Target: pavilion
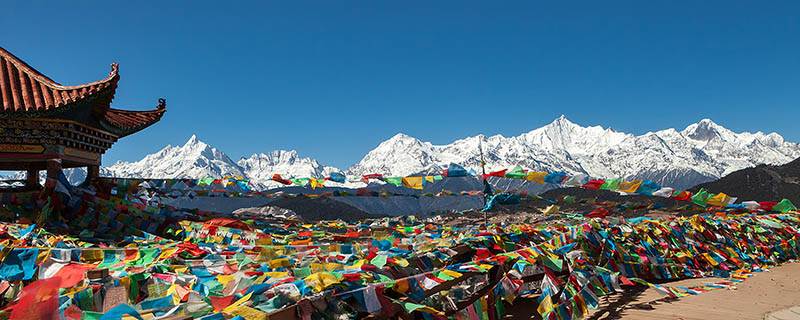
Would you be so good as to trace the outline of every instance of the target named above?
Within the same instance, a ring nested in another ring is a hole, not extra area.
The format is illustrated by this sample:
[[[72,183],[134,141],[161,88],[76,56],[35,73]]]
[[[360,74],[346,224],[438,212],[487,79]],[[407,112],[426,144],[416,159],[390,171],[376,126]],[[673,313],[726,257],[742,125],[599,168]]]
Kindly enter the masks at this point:
[[[156,109],[148,111],[132,111],[110,108],[120,77],[117,63],[113,63],[108,78],[82,85],[64,86],[50,79],[4,49],[0,47],[0,131],[0,170],[14,170],[27,171],[26,188],[39,188],[39,170],[46,170],[48,178],[56,179],[61,168],[87,167],[87,181],[98,177],[102,155],[120,138],[133,134],[159,121],[165,112],[165,99],[159,99]]]

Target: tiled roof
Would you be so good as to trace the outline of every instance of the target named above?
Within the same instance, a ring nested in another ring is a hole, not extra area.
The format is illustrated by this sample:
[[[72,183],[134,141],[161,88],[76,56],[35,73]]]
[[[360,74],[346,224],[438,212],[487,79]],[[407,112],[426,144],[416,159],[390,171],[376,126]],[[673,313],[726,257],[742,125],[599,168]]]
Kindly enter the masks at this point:
[[[159,99],[159,105],[155,110],[143,111],[131,111],[109,108],[119,81],[118,65],[113,63],[108,77],[102,80],[83,85],[73,86],[62,86],[39,72],[0,46],[0,100],[2,104],[0,108],[0,113],[6,113],[15,116],[24,116],[34,113],[56,109],[63,107],[90,97],[93,101],[93,113],[96,121],[100,121],[101,125],[123,136],[136,132],[160,120],[165,111],[165,99]],[[94,95],[103,91],[103,95]]]
[[[138,131],[160,120],[165,112],[165,99],[159,99],[159,105],[155,110],[145,111],[132,111],[109,108],[105,115],[105,121],[109,124],[125,131],[124,135],[128,135]]]
[[[0,47],[0,97],[2,102],[0,112],[18,113],[44,111],[57,108],[80,100],[109,87],[115,90],[119,79],[117,63],[112,64],[111,71],[108,77],[102,80],[87,84],[74,86],[63,86],[45,76],[12,54]]]

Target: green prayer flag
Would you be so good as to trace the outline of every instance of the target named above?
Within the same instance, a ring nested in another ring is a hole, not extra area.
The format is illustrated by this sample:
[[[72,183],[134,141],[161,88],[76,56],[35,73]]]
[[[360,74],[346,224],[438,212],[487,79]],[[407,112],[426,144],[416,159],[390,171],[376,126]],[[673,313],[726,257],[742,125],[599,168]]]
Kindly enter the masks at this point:
[[[504,305],[501,299],[497,298],[495,302],[495,309],[497,313],[497,318],[500,320],[505,312],[505,310]],[[575,318],[578,319],[580,318]]]
[[[402,177],[386,177],[385,176],[384,181],[397,187],[402,186]]]
[[[160,253],[160,248],[145,248],[139,250],[140,254],[140,258],[134,262],[134,266],[146,266],[153,263]]]
[[[621,182],[622,178],[618,178],[616,179],[606,180],[600,187],[600,189],[607,190],[616,190]]]
[[[506,178],[510,178],[521,179],[527,177],[527,173],[523,170],[521,166],[517,165],[510,172],[506,172],[505,176]]]
[[[293,269],[293,273],[295,278],[298,279],[304,278],[310,275],[311,273],[310,268],[306,267],[307,268],[299,268]]]
[[[443,272],[439,272],[438,274],[435,274],[436,277],[445,281],[448,281],[454,279],[453,277]]]
[[[417,310],[418,309],[424,308],[427,306],[418,304],[407,302],[400,302],[403,306],[407,313],[410,313]]]
[[[81,314],[81,320],[98,320],[102,318],[103,314],[102,312],[83,311]]]
[[[543,264],[554,271],[561,271],[563,266],[563,260],[556,258],[552,258],[545,254],[541,256]]]
[[[783,199],[774,206],[773,207],[773,211],[782,212],[780,213],[785,213],[789,211],[794,211],[798,209],[793,205],[791,201],[787,199]]]
[[[387,262],[387,256],[382,254],[377,256],[371,260],[371,264],[372,264],[378,267],[378,268],[382,268]]]
[[[691,197],[693,203],[705,207],[707,202],[713,195],[708,193],[705,189],[701,188],[698,192]]]

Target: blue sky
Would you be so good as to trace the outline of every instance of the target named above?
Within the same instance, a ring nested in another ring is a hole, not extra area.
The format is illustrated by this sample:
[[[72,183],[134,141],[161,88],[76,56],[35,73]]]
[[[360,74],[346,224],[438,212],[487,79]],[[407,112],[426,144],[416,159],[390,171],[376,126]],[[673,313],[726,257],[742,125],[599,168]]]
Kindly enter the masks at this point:
[[[152,109],[160,96],[167,99],[167,113],[160,123],[117,143],[103,158],[106,166],[118,160],[136,160],[169,144],[183,144],[193,133],[233,158],[276,149],[292,149],[330,165],[348,167],[381,142],[399,131],[437,144],[480,133],[513,136],[547,124],[562,114],[581,125],[600,125],[638,134],[669,127],[681,128],[706,117],[735,131],[777,131],[789,141],[799,142],[800,65],[800,1],[692,1],[655,4],[650,1],[545,3],[504,1],[500,4],[483,1],[327,1],[239,2],[221,7],[219,1],[112,2],[108,1],[13,1],[0,4],[0,45],[63,85],[80,84],[105,78],[111,62],[120,62],[121,80],[113,108]]]

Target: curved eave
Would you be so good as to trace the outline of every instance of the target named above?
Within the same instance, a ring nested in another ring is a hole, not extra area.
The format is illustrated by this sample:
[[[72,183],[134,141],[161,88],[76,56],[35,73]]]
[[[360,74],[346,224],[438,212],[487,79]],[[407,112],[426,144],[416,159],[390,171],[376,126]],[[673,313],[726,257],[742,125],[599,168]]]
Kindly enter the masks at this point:
[[[107,78],[87,84],[71,86],[65,86],[55,82],[9,52],[0,47],[0,103],[0,112],[7,113],[22,113],[47,111],[77,102],[104,90],[111,89],[111,98],[119,80],[118,67],[116,63],[112,64],[110,73]]]
[[[122,137],[135,133],[159,121],[165,112],[165,103],[164,99],[159,99],[159,105],[156,109],[147,111],[136,111],[122,110],[111,108],[107,109],[101,124],[104,128]]]

